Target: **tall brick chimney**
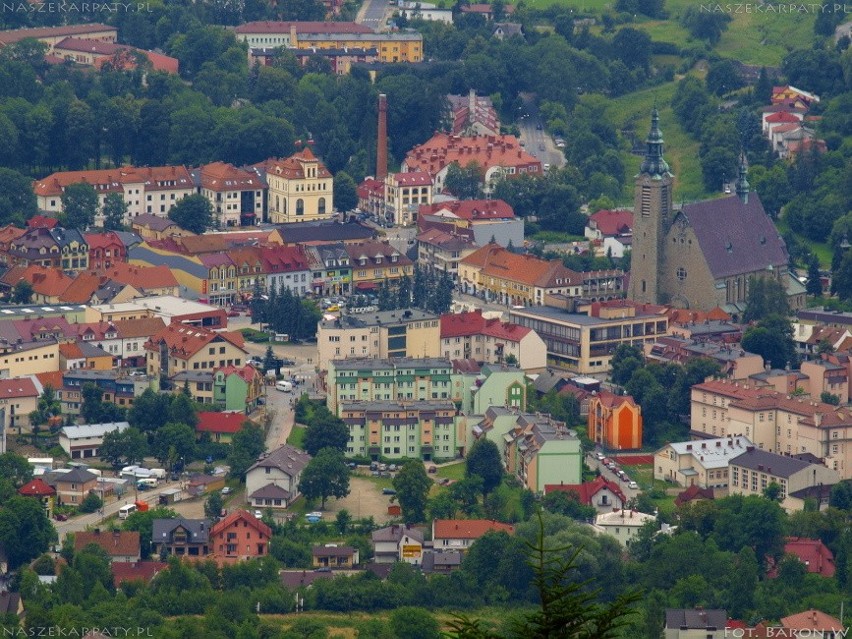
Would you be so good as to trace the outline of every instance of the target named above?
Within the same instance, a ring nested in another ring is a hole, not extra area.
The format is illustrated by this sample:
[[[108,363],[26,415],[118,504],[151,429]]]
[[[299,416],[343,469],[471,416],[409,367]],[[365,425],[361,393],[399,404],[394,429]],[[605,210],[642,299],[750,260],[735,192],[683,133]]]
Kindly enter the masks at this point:
[[[387,103],[385,94],[379,94],[378,99],[378,121],[377,144],[376,167],[376,179],[384,179],[387,175]]]

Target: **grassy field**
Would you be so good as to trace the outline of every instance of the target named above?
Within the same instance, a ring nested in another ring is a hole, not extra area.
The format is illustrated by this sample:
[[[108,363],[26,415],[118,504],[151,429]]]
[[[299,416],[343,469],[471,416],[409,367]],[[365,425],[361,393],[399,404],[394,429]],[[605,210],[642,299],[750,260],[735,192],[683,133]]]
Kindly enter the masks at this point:
[[[306,428],[298,425],[294,425],[287,439],[287,443],[299,449],[304,449],[304,441],[306,433]]]
[[[465,472],[465,465],[464,461],[459,461],[461,462],[438,467],[438,471],[435,475],[439,478],[443,478],[455,480],[460,480],[464,478]]]

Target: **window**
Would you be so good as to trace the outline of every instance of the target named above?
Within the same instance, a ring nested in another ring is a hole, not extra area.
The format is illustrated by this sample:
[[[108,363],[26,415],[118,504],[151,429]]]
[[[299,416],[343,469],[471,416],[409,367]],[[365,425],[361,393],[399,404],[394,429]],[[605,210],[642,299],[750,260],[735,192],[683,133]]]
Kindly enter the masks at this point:
[[[304,215],[304,200],[300,198],[296,200],[296,216],[300,216]]]
[[[679,267],[676,272],[677,278],[681,281],[685,280],[687,276],[687,272],[683,267]]]

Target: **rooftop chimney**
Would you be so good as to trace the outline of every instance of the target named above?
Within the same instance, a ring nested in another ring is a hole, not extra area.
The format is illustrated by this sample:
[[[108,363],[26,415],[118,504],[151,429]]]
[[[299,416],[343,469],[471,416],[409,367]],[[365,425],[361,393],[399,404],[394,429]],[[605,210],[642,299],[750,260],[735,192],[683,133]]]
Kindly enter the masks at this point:
[[[376,178],[381,180],[387,176],[387,102],[385,94],[379,94],[378,99],[378,123],[377,140],[376,163]]]

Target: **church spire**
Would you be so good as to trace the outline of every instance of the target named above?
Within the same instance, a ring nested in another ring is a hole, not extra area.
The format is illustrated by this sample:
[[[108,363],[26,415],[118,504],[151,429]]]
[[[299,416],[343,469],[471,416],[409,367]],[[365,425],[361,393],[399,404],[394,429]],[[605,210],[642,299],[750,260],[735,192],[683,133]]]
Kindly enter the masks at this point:
[[[745,153],[741,153],[740,158],[739,172],[735,187],[737,195],[745,205],[748,203],[748,197],[750,186],[747,180],[747,166]]]
[[[659,114],[655,104],[652,113],[651,129],[646,140],[646,148],[645,157],[640,168],[640,172],[654,176],[661,176],[669,173],[669,167],[663,157],[663,153],[664,143],[662,134],[659,127]]]

